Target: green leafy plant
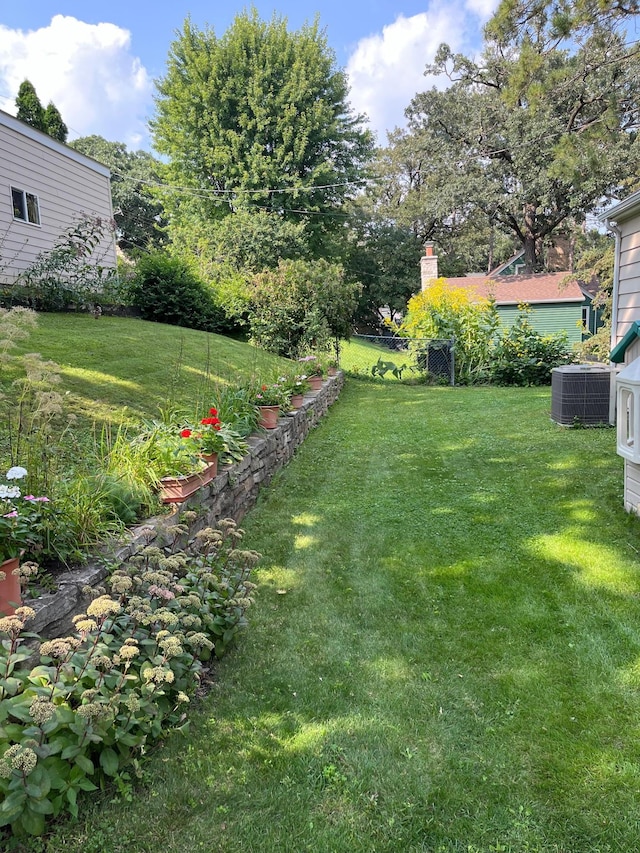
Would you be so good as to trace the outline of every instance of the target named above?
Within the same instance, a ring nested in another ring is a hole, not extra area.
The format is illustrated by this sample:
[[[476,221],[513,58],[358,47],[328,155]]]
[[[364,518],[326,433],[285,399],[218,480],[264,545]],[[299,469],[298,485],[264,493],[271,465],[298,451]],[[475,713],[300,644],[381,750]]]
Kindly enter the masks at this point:
[[[226,518],[215,528],[204,529],[189,544],[187,551],[177,551],[173,546],[188,528],[177,525],[167,546],[147,545],[114,571],[109,581],[111,596],[98,588],[85,613],[75,617],[75,636],[39,642],[39,661],[34,668],[23,668],[34,653],[24,643],[39,639],[24,628],[35,612],[29,607],[18,608],[13,616],[0,618],[0,828],[9,826],[14,834],[41,835],[47,819],[66,811],[77,817],[79,792],[94,790],[110,778],[125,790],[132,774],[139,770],[146,745],[174,731],[184,731],[188,725],[186,709],[198,683],[201,661],[213,651],[220,658],[246,622],[253,586],[248,578],[260,555],[239,547],[243,534],[234,521]]]
[[[144,319],[197,329],[213,331],[220,327],[223,318],[221,310],[216,307],[213,295],[192,270],[189,264],[180,258],[169,256],[159,250],[139,258],[130,286],[130,296],[133,306],[139,309]]]
[[[68,230],[58,237],[52,249],[40,254],[28,269],[24,271],[10,290],[10,298],[16,303],[30,306],[42,311],[59,311],[70,307],[85,308],[101,300],[104,292],[109,290],[118,278],[116,272],[111,266],[104,264],[107,253],[111,250],[115,222],[99,217],[82,213]]]
[[[214,393],[213,398],[214,405],[222,422],[241,436],[247,436],[256,430],[259,418],[258,410],[253,399],[253,393],[248,384],[231,384],[227,385],[219,385]]]
[[[491,377],[494,382],[503,385],[551,385],[551,372],[554,367],[573,362],[574,357],[569,347],[566,335],[562,333],[544,336],[534,329],[529,319],[530,308],[524,305],[519,307],[518,317],[514,324],[502,334],[495,347],[491,367]]]
[[[264,383],[254,386],[253,395],[253,400],[257,406],[280,406],[282,409],[288,407],[291,395],[285,386],[278,382],[268,383]]]

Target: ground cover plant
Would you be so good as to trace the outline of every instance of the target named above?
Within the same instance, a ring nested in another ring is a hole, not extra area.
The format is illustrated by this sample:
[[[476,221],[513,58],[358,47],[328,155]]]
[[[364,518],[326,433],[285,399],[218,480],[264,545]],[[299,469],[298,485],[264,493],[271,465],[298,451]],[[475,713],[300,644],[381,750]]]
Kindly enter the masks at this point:
[[[218,665],[214,687],[194,718],[189,735],[173,737],[146,767],[146,784],[127,801],[112,792],[85,805],[77,825],[62,824],[34,850],[93,853],[217,851],[266,851],[484,853],[615,853],[637,849],[640,832],[640,673],[639,522],[622,511],[622,465],[615,455],[613,430],[565,430],[550,422],[548,389],[418,388],[351,381],[332,410],[244,523],[247,543],[263,553],[250,627],[235,651]]]

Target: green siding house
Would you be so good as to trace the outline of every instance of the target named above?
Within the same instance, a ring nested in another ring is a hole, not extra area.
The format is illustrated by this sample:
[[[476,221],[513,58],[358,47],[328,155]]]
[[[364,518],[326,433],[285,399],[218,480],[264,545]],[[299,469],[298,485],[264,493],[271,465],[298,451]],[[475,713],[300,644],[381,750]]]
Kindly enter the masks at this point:
[[[595,332],[601,323],[598,312],[592,308],[592,301],[597,289],[597,284],[593,282],[586,284],[575,279],[567,272],[528,274],[521,272],[512,273],[518,268],[517,257],[485,276],[477,275],[447,278],[447,283],[453,288],[462,288],[468,291],[471,298],[479,300],[493,298],[502,323],[506,327],[512,326],[518,316],[518,305],[526,304],[531,307],[530,321],[537,332],[544,335],[565,332],[570,343],[579,343],[588,335]],[[433,253],[432,244],[427,244],[427,253],[421,260],[421,276],[422,290],[427,289],[430,282],[437,278],[437,258]]]

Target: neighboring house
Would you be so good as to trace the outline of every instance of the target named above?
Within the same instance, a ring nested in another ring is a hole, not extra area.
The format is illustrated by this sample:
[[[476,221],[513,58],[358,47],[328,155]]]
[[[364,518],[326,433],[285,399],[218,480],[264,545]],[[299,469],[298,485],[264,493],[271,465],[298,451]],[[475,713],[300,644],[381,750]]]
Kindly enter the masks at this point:
[[[638,513],[640,506],[640,192],[637,192],[605,212],[602,219],[615,236],[615,254],[612,311],[611,361],[622,368],[616,380],[617,390],[617,451],[624,459],[624,505],[627,511]]]
[[[63,144],[10,115],[0,110],[0,283],[10,284],[42,253],[51,249],[58,238],[84,214],[111,222],[113,218],[109,168]],[[116,267],[115,235],[110,230],[94,253],[103,267]]]
[[[592,282],[587,285],[570,276],[568,272],[539,273],[530,275],[525,273],[509,274],[523,266],[518,264],[520,253],[488,274],[446,278],[447,282],[454,288],[465,288],[472,299],[494,298],[499,317],[504,326],[509,327],[514,323],[518,315],[518,305],[525,303],[531,306],[530,320],[534,328],[543,336],[565,331],[570,343],[579,343],[589,332],[593,333],[600,324],[598,315],[591,305],[598,286]],[[430,281],[438,277],[437,257],[433,253],[433,244],[426,244],[426,254],[421,260],[421,278],[422,290],[426,289]]]

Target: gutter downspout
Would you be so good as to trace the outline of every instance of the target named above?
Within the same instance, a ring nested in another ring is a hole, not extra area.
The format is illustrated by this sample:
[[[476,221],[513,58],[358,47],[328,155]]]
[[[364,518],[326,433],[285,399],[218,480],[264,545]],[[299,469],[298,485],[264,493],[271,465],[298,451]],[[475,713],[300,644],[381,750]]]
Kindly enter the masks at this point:
[[[608,219],[605,219],[605,224],[608,230],[614,234],[615,241],[614,256],[613,286],[612,297],[611,337],[611,351],[616,346],[617,342],[616,338],[617,334],[617,305],[619,285],[620,259],[621,232],[616,223]]]
[[[608,230],[614,234],[615,241],[614,254],[613,288],[612,293],[611,334],[610,351],[617,345],[617,317],[618,313],[617,308],[619,284],[620,264],[621,231],[617,224],[609,219],[605,219],[605,224]],[[613,426],[616,422],[616,370],[612,367],[611,374],[610,399],[609,414],[609,423]]]

